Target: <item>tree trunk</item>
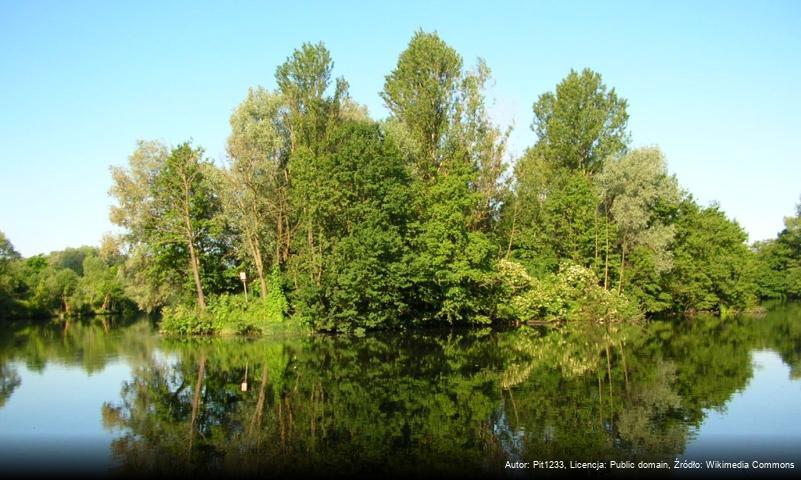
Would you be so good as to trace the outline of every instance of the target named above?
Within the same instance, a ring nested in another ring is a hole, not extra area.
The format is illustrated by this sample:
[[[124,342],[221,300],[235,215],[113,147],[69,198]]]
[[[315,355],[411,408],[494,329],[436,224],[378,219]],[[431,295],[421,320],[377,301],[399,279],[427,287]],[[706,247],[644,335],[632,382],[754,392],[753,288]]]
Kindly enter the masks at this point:
[[[184,221],[186,230],[187,242],[190,254],[190,264],[196,288],[198,300],[198,304],[202,311],[206,309],[205,297],[203,291],[199,272],[200,268],[199,260],[195,249],[194,240],[194,232],[191,223],[191,218],[189,210],[190,201],[189,196],[190,193],[189,180],[184,173],[183,179],[184,193],[183,211],[184,209]]]
[[[623,290],[624,274],[625,264],[626,244],[625,240],[622,244],[621,267],[620,272],[620,276],[618,288],[618,292],[621,293]]]
[[[613,400],[613,390],[611,364],[610,354],[608,345],[606,345],[605,350],[606,350],[607,370],[609,386],[609,401],[610,423],[614,422],[612,412],[614,411]]]
[[[598,226],[597,227],[598,220],[598,211],[597,206],[594,210],[594,237],[595,243],[594,241],[595,247],[594,258],[593,271],[597,273],[597,268],[599,257],[599,249]]]
[[[261,295],[262,299],[265,299],[267,294],[267,290],[262,259],[261,250],[259,246],[258,239],[253,233],[248,233],[246,236],[253,260],[256,268],[261,290]]]
[[[197,294],[198,304],[202,311],[206,309],[205,295],[203,291],[199,271],[199,264],[195,249],[192,241],[190,240],[188,244],[190,252],[190,264],[192,271]]]
[[[511,228],[508,245],[506,256],[508,258],[509,254],[510,255],[514,237],[515,233],[516,224],[519,201],[520,200],[516,199],[515,200],[513,211],[513,222]]]
[[[609,226],[608,209],[606,209],[605,236],[605,257],[604,280],[604,289],[608,291],[609,275]]]

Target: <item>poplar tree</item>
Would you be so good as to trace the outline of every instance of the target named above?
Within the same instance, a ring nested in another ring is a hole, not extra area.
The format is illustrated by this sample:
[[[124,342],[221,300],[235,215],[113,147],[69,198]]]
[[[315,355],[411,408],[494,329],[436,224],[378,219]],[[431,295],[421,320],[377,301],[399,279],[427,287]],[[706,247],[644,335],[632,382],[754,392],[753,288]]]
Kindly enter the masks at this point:
[[[538,136],[538,145],[545,157],[559,166],[589,174],[600,171],[606,158],[625,152],[629,139],[627,128],[628,117],[626,100],[618,97],[614,88],[609,89],[603,82],[600,74],[589,69],[584,69],[580,73],[573,70],[556,86],[555,91],[543,93],[533,105],[534,119],[531,127]]]

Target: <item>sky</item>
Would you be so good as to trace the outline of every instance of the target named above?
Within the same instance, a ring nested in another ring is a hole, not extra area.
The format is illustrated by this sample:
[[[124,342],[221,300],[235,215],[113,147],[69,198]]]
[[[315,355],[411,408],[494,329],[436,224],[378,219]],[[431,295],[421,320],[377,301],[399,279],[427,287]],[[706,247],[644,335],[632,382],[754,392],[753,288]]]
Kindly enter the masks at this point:
[[[772,238],[783,228],[783,217],[792,215],[801,196],[801,1],[666,1],[662,2],[576,1],[495,1],[279,2],[61,2],[0,0],[0,228],[24,257],[80,245],[96,245],[105,232],[119,232],[109,221],[110,165],[125,165],[140,138],[174,145],[190,139],[218,163],[224,161],[230,114],[252,86],[275,88],[274,69],[304,42],[324,42],[335,62],[334,75],[347,79],[353,99],[367,106],[374,119],[386,118],[387,112],[379,95],[385,79],[416,30],[434,31],[461,54],[467,67],[483,57],[493,72],[491,116],[499,125],[513,124],[510,162],[537,140],[530,128],[533,102],[574,69],[590,68],[600,73],[605,83],[628,101],[632,147],[658,145],[666,155],[669,170],[703,206],[715,201],[748,232],[750,241]]]

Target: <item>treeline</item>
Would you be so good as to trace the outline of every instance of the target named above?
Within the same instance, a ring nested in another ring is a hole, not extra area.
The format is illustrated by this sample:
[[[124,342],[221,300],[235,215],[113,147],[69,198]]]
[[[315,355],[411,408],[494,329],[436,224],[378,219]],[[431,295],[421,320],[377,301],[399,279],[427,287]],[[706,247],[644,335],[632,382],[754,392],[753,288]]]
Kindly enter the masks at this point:
[[[105,238],[100,248],[90,247],[69,248],[46,255],[37,255],[23,259],[5,235],[0,231],[0,318],[71,316],[120,313],[137,310],[136,304],[127,297],[125,281],[121,269],[125,260],[110,237]]]
[[[630,149],[627,103],[592,70],[572,71],[554,89],[539,96],[533,106],[536,143],[508,169],[507,141],[510,131],[491,122],[484,90],[492,75],[483,60],[467,69],[460,55],[435,34],[418,31],[387,76],[381,94],[390,116],[377,122],[349,94],[347,81],[333,77],[333,60],[323,44],[304,44],[276,69],[276,91],[254,87],[232,113],[226,165],[214,165],[198,146],[186,143],[171,148],[158,142],[140,142],[125,167],[113,167],[112,221],[126,230],[121,240],[124,261],[116,267],[123,280],[125,296],[147,311],[166,309],[165,324],[179,333],[210,333],[224,328],[221,318],[250,318],[233,329],[250,330],[261,320],[279,321],[286,315],[319,329],[341,331],[443,324],[485,324],[497,321],[620,321],[648,314],[704,310],[724,313],[751,307],[762,297],[799,296],[799,219],[791,219],[778,240],[748,247],[745,232],[716,206],[702,207],[669,175],[664,156],[657,148]],[[248,273],[250,290],[262,301],[243,300],[239,271]]]

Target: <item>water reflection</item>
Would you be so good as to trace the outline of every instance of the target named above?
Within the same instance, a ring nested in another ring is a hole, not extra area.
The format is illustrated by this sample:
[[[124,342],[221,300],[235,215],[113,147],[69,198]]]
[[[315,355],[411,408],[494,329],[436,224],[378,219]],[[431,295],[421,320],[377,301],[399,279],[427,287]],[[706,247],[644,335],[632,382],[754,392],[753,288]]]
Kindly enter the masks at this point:
[[[671,460],[688,449],[708,418],[743,422],[726,416],[725,405],[742,392],[766,383],[749,384],[755,374],[751,351],[772,351],[786,364],[793,384],[798,386],[801,367],[801,309],[797,306],[775,308],[762,318],[719,319],[705,316],[682,322],[654,322],[628,327],[577,325],[560,332],[529,328],[502,331],[481,330],[374,335],[363,338],[320,336],[274,340],[223,339],[181,342],[158,339],[148,321],[124,325],[75,324],[66,330],[50,326],[19,325],[2,339],[0,364],[0,427],[5,402],[26,384],[18,366],[35,371],[52,361],[80,367],[86,375],[101,371],[110,362],[122,362],[129,367],[117,396],[105,397],[99,415],[106,430],[114,437],[109,447],[115,468],[123,472],[194,473],[228,472],[270,474],[356,474],[360,473],[505,475],[504,462],[558,459],[581,460]],[[787,409],[787,423],[801,425],[800,412]],[[741,434],[748,435],[747,425],[734,425]],[[781,432],[792,437],[794,429]]]

